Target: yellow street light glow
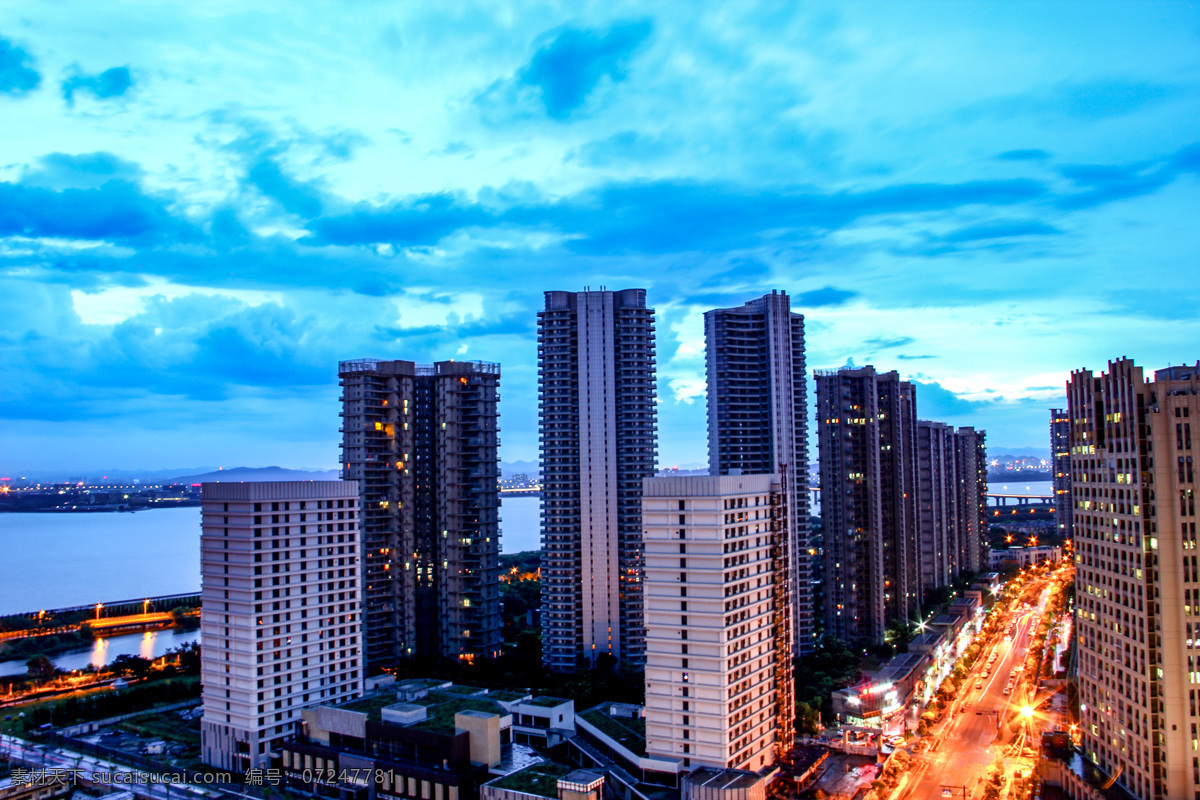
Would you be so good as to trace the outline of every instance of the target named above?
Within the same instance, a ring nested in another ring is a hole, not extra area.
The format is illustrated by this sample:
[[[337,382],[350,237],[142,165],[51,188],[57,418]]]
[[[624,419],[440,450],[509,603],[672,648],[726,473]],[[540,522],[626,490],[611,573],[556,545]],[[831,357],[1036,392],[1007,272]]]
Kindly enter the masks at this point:
[[[1022,716],[1028,719],[1033,717],[1034,710],[1032,706],[1026,705],[1022,707],[1021,712]]]

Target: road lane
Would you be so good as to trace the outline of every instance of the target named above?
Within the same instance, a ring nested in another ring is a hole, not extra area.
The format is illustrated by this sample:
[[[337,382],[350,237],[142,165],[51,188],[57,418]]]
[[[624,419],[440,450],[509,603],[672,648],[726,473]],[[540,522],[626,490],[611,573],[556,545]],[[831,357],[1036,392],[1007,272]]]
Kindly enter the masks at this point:
[[[942,721],[935,725],[932,738],[939,742],[937,749],[924,755],[928,765],[919,780],[912,782],[904,795],[905,800],[932,800],[943,797],[942,786],[967,786],[968,797],[975,793],[987,770],[1000,752],[995,743],[998,728],[1014,700],[1020,700],[1017,687],[1008,695],[1002,693],[1011,676],[1017,685],[1020,673],[1015,670],[1023,665],[1037,624],[1044,610],[1047,592],[1042,590],[1037,605],[1016,615],[1006,624],[1006,628],[1015,625],[1015,634],[1009,643],[1000,639],[979,657]],[[998,654],[989,678],[982,678],[988,656],[994,651]],[[977,690],[975,684],[982,679],[985,684]],[[958,799],[962,794],[956,791],[953,796]]]

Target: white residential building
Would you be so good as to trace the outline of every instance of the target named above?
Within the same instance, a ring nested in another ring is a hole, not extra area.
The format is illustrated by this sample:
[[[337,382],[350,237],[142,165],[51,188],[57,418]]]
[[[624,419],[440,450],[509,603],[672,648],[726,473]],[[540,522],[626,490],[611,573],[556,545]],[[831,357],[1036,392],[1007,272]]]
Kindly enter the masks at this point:
[[[202,761],[222,769],[239,770],[265,766],[275,745],[293,734],[302,707],[326,705],[363,695],[362,612],[357,482],[308,482],[204,483],[201,547],[202,594]]]
[[[647,646],[646,681],[646,749],[649,756],[682,759],[684,767],[750,770],[766,776],[792,742],[794,718],[792,691],[792,625],[789,587],[787,491],[778,474],[764,475],[671,477],[646,479],[643,484],[643,523],[646,558],[645,583]]]

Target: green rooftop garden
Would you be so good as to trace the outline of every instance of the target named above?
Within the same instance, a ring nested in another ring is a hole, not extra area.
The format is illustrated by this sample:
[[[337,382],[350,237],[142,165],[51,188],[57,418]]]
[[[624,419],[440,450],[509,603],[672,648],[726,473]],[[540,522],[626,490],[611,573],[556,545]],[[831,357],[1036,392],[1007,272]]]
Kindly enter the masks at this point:
[[[435,704],[427,705],[428,719],[410,726],[414,729],[448,735],[455,733],[455,714],[462,711],[478,711],[491,714],[503,715],[507,713],[496,703],[490,700],[452,696],[447,693],[438,693]]]
[[[554,799],[558,799],[557,784],[558,779],[570,773],[572,768],[548,762],[535,765],[498,779],[491,784],[496,787]]]
[[[483,688],[456,684],[448,688],[440,690],[439,691],[461,695],[473,695],[478,694],[484,691]]]
[[[505,702],[511,702],[523,699],[528,696],[529,692],[524,692],[513,690],[499,689],[489,691],[487,697],[493,699]]]
[[[581,715],[583,719],[597,728],[607,736],[621,744],[636,755],[643,755],[645,751],[645,720],[641,718],[615,717],[608,713],[608,703],[598,708],[593,709]]]
[[[377,722],[382,721],[381,709],[399,702],[394,691],[383,691],[336,706],[340,709],[353,711],[367,714],[369,720]]]
[[[540,696],[526,702],[530,705],[542,707],[555,707],[569,701],[567,699],[549,696]]]

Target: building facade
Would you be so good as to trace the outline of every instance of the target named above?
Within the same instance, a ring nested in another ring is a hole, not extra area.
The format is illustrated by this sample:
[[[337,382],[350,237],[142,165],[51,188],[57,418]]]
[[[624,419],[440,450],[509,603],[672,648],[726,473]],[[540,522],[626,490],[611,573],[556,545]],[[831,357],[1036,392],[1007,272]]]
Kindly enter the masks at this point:
[[[922,592],[950,585],[957,574],[959,567],[956,557],[956,540],[958,528],[956,494],[954,487],[955,466],[954,462],[953,427],[939,422],[919,420],[916,427],[918,477],[916,483],[918,543],[920,570],[920,588]]]
[[[793,641],[798,654],[809,651],[815,642],[813,552],[811,540],[808,483],[808,439],[806,369],[803,315],[790,312],[790,300],[785,292],[774,292],[738,307],[712,310],[705,314],[708,403],[709,471],[713,475],[785,473],[790,513],[791,586],[793,602]]]
[[[363,693],[362,608],[358,486],[353,482],[206,483],[202,486],[201,607],[203,712],[201,738],[201,760],[217,768],[241,771],[267,765],[272,751],[292,733],[303,707],[357,698]]]
[[[1066,409],[1052,409],[1050,413],[1050,435],[1055,525],[1056,533],[1067,539],[1072,538],[1074,504],[1071,495],[1070,415]]]
[[[793,658],[789,551],[788,492],[780,475],[655,477],[645,481],[643,503],[646,556],[646,752],[651,757],[683,759],[683,766],[762,772],[777,764],[794,739]]]
[[[542,483],[542,530],[543,654],[548,668],[569,672],[604,655],[641,664],[645,655],[642,589],[642,539],[641,508],[642,478],[654,475],[657,452],[654,310],[646,305],[645,289],[617,291],[545,292],[545,309],[538,314],[540,451]]]
[[[955,428],[944,423],[918,419],[916,426],[916,458],[917,468],[916,493],[918,558],[920,565],[920,593],[948,585],[965,572],[985,572],[989,567],[989,552],[986,539],[987,521],[987,479],[986,432],[970,427]]]
[[[897,372],[879,373],[869,366],[816,372],[818,434],[822,499],[824,576],[824,613],[826,634],[844,639],[882,642],[889,620],[906,620],[920,599],[921,577],[917,532],[917,431],[914,386],[899,379]]]
[[[1200,560],[1197,550],[1195,444],[1190,423],[1200,418],[1200,364],[1157,370],[1150,381],[1130,359],[1110,360],[1107,372],[1074,371],[1067,386],[1074,529],[1082,748],[1087,758],[1136,798],[1190,798],[1200,794],[1200,691],[1195,678],[1200,671]]]
[[[495,363],[443,361],[430,365],[367,359],[341,362],[343,478],[358,481],[362,510],[363,560],[368,664],[384,666],[415,655],[469,660],[499,655],[502,641],[499,589],[498,389],[501,369]]]
[[[978,573],[988,570],[988,547],[986,538],[987,490],[986,432],[972,427],[959,427],[953,437],[955,449],[954,468],[954,485],[956,509],[958,560],[962,570]]]

